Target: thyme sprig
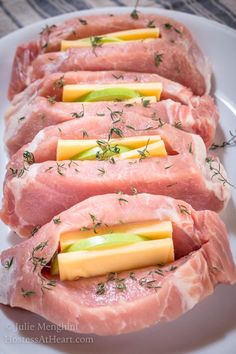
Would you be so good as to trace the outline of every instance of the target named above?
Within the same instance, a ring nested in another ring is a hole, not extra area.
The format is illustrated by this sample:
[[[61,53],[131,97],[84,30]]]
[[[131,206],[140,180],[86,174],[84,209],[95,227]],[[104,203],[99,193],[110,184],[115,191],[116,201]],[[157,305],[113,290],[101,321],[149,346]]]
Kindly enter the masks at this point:
[[[148,157],[149,154],[150,156],[150,154],[147,149],[150,141],[150,138],[149,138],[145,146],[142,150],[137,150],[138,154],[139,152],[140,157],[140,161]]]
[[[71,114],[73,118],[80,118],[84,117],[84,106],[82,103],[82,110],[81,111],[77,113],[78,112],[72,112]]]
[[[156,26],[154,22],[154,20],[150,20],[147,25],[147,28],[156,28]]]
[[[118,128],[112,127],[114,128],[111,128],[108,136],[108,140],[109,140],[111,139],[113,134],[115,134],[120,137],[122,138],[123,136],[124,135],[122,130]]]
[[[33,270],[34,273],[38,266],[44,267],[47,263],[47,262],[46,258],[41,256],[39,257],[37,254],[37,253],[42,251],[48,244],[48,241],[44,241],[46,242],[42,242],[35,247],[33,248],[31,256],[29,260],[30,261],[31,261],[34,267]]]
[[[190,213],[185,205],[178,204],[178,207],[181,214],[186,214],[191,215],[191,213]]]
[[[133,10],[130,14],[131,18],[135,20],[139,19],[139,17],[138,13],[137,8],[139,4],[139,0],[137,0]]]
[[[96,159],[99,160],[105,160],[112,154],[114,155],[119,154],[120,150],[120,149],[116,143],[116,145],[112,145],[108,142],[110,141],[101,140],[97,140],[96,142],[100,149],[100,151],[97,151],[96,155]]]
[[[21,288],[21,293],[23,297],[29,297],[33,295],[36,295],[35,291],[27,290],[26,290],[23,288]]]
[[[110,111],[110,116],[113,122],[114,123],[115,123],[119,122],[121,117],[122,117],[123,113],[123,109],[122,111],[116,110],[118,111],[112,111],[112,109],[111,108],[107,106],[106,108]]]
[[[25,162],[30,165],[34,163],[35,161],[34,154],[29,151],[25,150],[23,153],[23,157],[24,161]]]
[[[163,53],[155,53],[154,56],[154,62],[156,67],[159,67],[160,65],[163,61]]]
[[[206,160],[206,161],[209,165],[209,167],[212,172],[211,180],[212,179],[215,177],[219,180],[218,181],[223,183],[223,187],[224,186],[227,184],[232,187],[236,187],[234,185],[229,182],[223,174],[221,170],[221,166],[220,162],[217,161],[211,157],[207,157]],[[215,166],[212,165],[215,163]]]
[[[13,263],[14,257],[11,257],[10,259],[5,262],[4,267],[4,268],[9,269],[10,269]]]
[[[88,24],[87,20],[85,20],[81,18],[78,19],[81,24],[83,25],[87,25]]]
[[[56,81],[55,82],[54,87],[57,88],[63,88],[65,84],[64,75],[63,75]]]
[[[41,285],[41,290],[44,295],[44,291],[47,290],[51,291],[56,285],[56,280],[51,279],[51,280],[48,279],[43,276],[41,275],[43,274],[38,273],[39,279],[40,277]]]
[[[181,35],[184,34],[182,32],[175,27],[169,23],[165,23],[164,26],[165,29],[167,29],[171,30],[172,29],[177,33]]]
[[[213,143],[209,149],[211,150],[215,150],[219,148],[223,148],[229,146],[236,146],[236,132],[234,133],[231,131],[229,131],[231,137],[227,140],[222,142],[223,143],[216,144],[218,143]]]
[[[57,96],[55,95],[51,96],[48,96],[47,99],[49,103],[54,104],[56,103],[56,100]]]
[[[162,287],[158,285],[156,285],[156,281],[158,280],[154,279],[151,279],[146,277],[142,277],[144,278],[139,279],[139,285],[146,288],[151,289],[157,289]]]

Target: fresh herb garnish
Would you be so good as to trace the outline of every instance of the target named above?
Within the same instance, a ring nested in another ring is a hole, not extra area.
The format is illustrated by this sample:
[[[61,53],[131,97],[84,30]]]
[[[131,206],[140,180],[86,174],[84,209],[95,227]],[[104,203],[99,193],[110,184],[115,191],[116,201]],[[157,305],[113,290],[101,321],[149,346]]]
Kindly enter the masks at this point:
[[[233,134],[232,131],[229,131],[231,137],[226,141],[223,141],[223,142],[219,144],[213,143],[209,149],[211,150],[215,150],[219,148],[223,148],[229,146],[236,146],[236,134]]]
[[[169,184],[166,186],[167,188],[171,187],[175,185],[177,185],[177,181],[176,183]]]
[[[192,142],[191,144],[190,142],[188,149],[189,153],[192,154],[193,152]]]
[[[80,118],[84,117],[84,106],[82,103],[82,109],[79,113],[75,112],[71,113],[72,117],[75,118]]]
[[[23,152],[23,156],[24,162],[28,163],[30,165],[34,163],[35,161],[35,159],[33,153],[30,152],[26,150]]]
[[[175,271],[178,267],[174,265],[172,265],[169,269],[170,272]]]
[[[146,288],[155,289],[161,288],[161,286],[155,284],[156,282],[156,280],[155,279],[151,279],[144,277],[140,279],[139,280],[139,285]]]
[[[154,56],[154,62],[156,67],[159,67],[160,65],[163,61],[163,54],[157,53],[155,53]]]
[[[128,129],[136,131],[134,130],[137,130],[133,127],[129,125],[126,125],[127,130]]]
[[[138,194],[138,190],[134,187],[132,187],[131,190],[132,195],[137,195]]]
[[[93,49],[93,53],[97,56],[96,50],[97,48],[102,46],[102,38],[104,37],[100,36],[92,36],[91,38],[90,36],[90,41]]]
[[[186,214],[191,215],[191,213],[190,213],[185,205],[182,205],[178,204],[178,207],[181,214]]]
[[[139,17],[137,9],[139,2],[139,0],[137,0],[133,10],[130,15],[132,19],[133,18],[135,20],[139,19]]]
[[[117,128],[111,128],[108,136],[108,140],[110,140],[113,134],[115,134],[120,137],[122,138],[123,137],[123,133],[121,129]]]
[[[53,29],[54,28],[58,27],[54,24],[50,26],[48,25],[47,25],[43,28],[39,34],[41,35],[44,34],[50,35]]]
[[[122,74],[118,75],[112,74],[113,77],[118,80],[121,79],[123,80],[124,79],[124,75]]]
[[[144,108],[145,106],[145,108],[150,106],[150,100],[146,99],[143,99],[142,97],[142,104]]]
[[[20,169],[9,168],[11,174],[10,175],[10,176],[17,177],[19,178],[23,176],[24,172],[28,170],[27,169],[24,165],[24,167]]]
[[[155,28],[156,26],[154,22],[154,20],[150,20],[147,25],[147,28]]]
[[[39,273],[38,274],[41,281],[41,290],[44,295],[44,293],[45,290],[51,291],[56,285],[56,280],[52,279],[50,280],[44,277]]]
[[[4,268],[9,269],[10,269],[13,263],[14,257],[11,257],[11,259],[6,261],[4,265]]]
[[[57,99],[56,95],[52,96],[48,96],[47,99],[49,103],[54,104],[56,103],[56,97]]]
[[[53,218],[54,225],[55,224],[60,224],[61,222],[61,221],[60,217],[56,217],[58,218]]]
[[[86,20],[82,19],[78,19],[81,24],[83,25],[87,25],[88,24]]]
[[[138,152],[140,156],[140,160],[141,160],[145,159],[149,154],[150,156],[150,154],[147,149],[147,148],[149,144],[150,138],[149,138],[145,146],[142,150],[137,150],[137,152]]]
[[[170,165],[169,165],[164,168],[167,169],[168,169],[172,167],[173,165],[174,164]]]
[[[23,116],[18,119],[19,122],[25,119],[27,117]]]
[[[172,29],[177,33],[181,35],[182,35],[182,32],[175,27],[169,23],[165,23],[164,26],[165,28],[170,30],[171,29]]]
[[[99,174],[97,175],[102,176],[105,174],[105,169],[104,168],[100,168],[98,169],[99,173]]]
[[[42,242],[35,247],[33,248],[31,256],[29,260],[30,261],[31,261],[34,266],[34,267],[33,271],[34,273],[38,266],[44,267],[47,263],[47,261],[45,257],[38,257],[36,254],[40,251],[41,251],[48,245],[48,241],[44,241],[46,242]]]
[[[61,88],[65,85],[64,76],[63,74],[55,83],[54,86],[56,88]]]
[[[111,120],[112,118],[113,123],[119,122],[120,120],[120,118],[123,114],[123,110],[121,111],[112,111],[110,107],[106,107],[110,112]]]
[[[176,121],[174,124],[174,127],[178,129],[182,129],[182,123],[180,121]]]
[[[97,228],[101,226],[102,224],[102,222],[98,221],[95,215],[91,214],[89,214],[91,218],[93,225],[93,230],[96,235],[97,231]]]
[[[101,150],[96,153],[96,159],[99,160],[105,160],[109,157],[110,153],[115,155],[120,153],[120,148],[116,145],[110,145],[108,141],[100,140],[95,141]]]
[[[232,187],[236,187],[228,181],[221,171],[221,166],[220,162],[218,162],[211,157],[207,157],[206,160],[206,161],[209,165],[210,170],[213,172],[211,179],[214,179],[212,178],[217,177],[218,181],[222,182],[224,187],[227,184],[231,186]],[[213,165],[213,163],[216,163],[217,165],[215,168]]]
[[[129,277],[133,280],[137,280],[136,275],[135,277],[135,272],[131,271],[130,273],[129,271]]]
[[[21,293],[23,297],[29,297],[36,294],[34,291],[25,290],[24,288],[21,288]]]
[[[58,162],[56,163],[57,167],[57,173],[62,176],[64,176],[64,171],[62,171],[66,169],[66,168],[64,163],[60,164]]]
[[[101,295],[105,293],[105,283],[103,282],[101,282],[97,284],[96,289],[96,295]]]
[[[34,227],[31,232],[31,236],[34,236],[38,231],[41,227],[39,224],[38,226]]]
[[[119,204],[122,205],[122,202],[127,203],[128,203],[128,200],[127,200],[123,198],[118,198]]]
[[[88,137],[88,133],[84,130],[82,132],[83,138]]]

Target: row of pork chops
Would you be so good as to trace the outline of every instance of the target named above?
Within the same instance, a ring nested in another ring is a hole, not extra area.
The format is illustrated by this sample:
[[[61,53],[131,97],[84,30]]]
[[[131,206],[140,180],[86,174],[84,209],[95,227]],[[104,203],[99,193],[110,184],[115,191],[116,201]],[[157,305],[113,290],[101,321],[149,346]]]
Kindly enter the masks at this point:
[[[236,271],[230,249],[225,226],[215,212],[223,209],[227,203],[230,193],[224,169],[216,157],[212,157],[206,149],[212,144],[219,117],[214,101],[209,95],[211,74],[209,65],[188,31],[183,25],[169,18],[138,13],[138,16],[122,15],[105,15],[77,18],[43,29],[38,40],[17,47],[9,90],[10,106],[5,116],[6,129],[5,140],[10,159],[7,167],[1,219],[20,235],[29,239],[1,253],[0,286],[0,302],[30,310],[59,325],[72,324],[75,331],[105,335],[110,335],[136,331],[161,321],[173,320],[210,294],[218,283],[235,283]],[[109,279],[105,276],[73,281],[52,281],[40,262],[32,263],[32,252],[37,251],[37,258],[49,263],[58,248],[60,233],[83,227],[93,227],[91,214],[95,215],[97,220],[108,225],[158,219],[172,221],[175,256],[176,261],[161,268],[152,267],[126,272],[119,273],[116,279]],[[164,142],[168,153],[167,157],[153,157],[131,164],[129,160],[117,161],[114,165],[107,161],[70,161],[56,162],[56,151],[58,139],[83,139],[86,131],[86,138],[105,139],[113,131],[113,138],[117,137],[113,128],[119,128],[125,137],[141,135],[160,135]],[[164,85],[160,101],[147,106],[137,103],[130,105],[120,102],[100,102],[88,104],[62,102],[63,84],[88,83],[127,83],[131,82],[160,82]],[[150,41],[137,41],[116,45],[110,44],[96,48],[78,48],[60,52],[60,40],[65,39],[76,39],[123,30],[147,27],[151,25],[160,28],[161,37]],[[113,285],[119,279],[126,283],[122,292]],[[155,53],[161,53],[162,61],[156,66],[154,62]],[[120,203],[117,191],[123,191],[126,203]],[[99,294],[96,290],[99,283],[105,284],[105,290]],[[82,118],[77,118],[73,112],[83,112]],[[56,223],[52,220],[56,216],[62,222]],[[146,278],[145,284],[155,284],[155,286],[141,286]],[[47,98],[54,96],[54,103]],[[26,296],[29,290],[33,296]],[[101,169],[107,172],[100,175]]]

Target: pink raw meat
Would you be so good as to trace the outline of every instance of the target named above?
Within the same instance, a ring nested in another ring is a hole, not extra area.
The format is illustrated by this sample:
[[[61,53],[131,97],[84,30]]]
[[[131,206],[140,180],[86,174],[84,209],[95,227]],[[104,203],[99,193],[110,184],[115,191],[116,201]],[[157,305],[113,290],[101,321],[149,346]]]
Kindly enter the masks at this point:
[[[149,41],[138,41],[123,43],[117,45],[111,44],[94,49],[89,47],[85,48],[73,48],[63,52],[49,53],[39,55],[32,63],[28,70],[26,78],[26,85],[51,73],[84,70],[98,71],[101,70],[113,70],[136,71],[146,73],[155,73],[165,77],[173,81],[176,81],[187,87],[191,88],[196,95],[202,95],[207,92],[205,78],[197,68],[184,44],[175,44],[159,39],[154,39]]]
[[[121,196],[128,202],[120,204],[118,194],[111,194],[90,198],[66,211],[59,216],[61,222],[56,224],[52,221],[44,226],[30,239],[1,253],[0,280],[0,302],[9,306],[23,308],[35,313],[60,326],[67,327],[70,323],[70,330],[82,333],[95,333],[99,335],[113,335],[141,330],[162,321],[172,321],[190,309],[213,292],[216,285],[220,283],[233,284],[236,280],[236,270],[230,249],[225,226],[216,213],[206,210],[197,212],[189,205],[182,201],[167,197],[142,194],[131,196],[125,195]],[[124,272],[110,276],[106,276],[62,282],[57,278],[52,279],[39,262],[33,263],[32,254],[44,264],[50,261],[58,247],[59,238],[61,233],[79,229],[83,227],[93,227],[91,214],[104,224],[113,225],[118,223],[137,222],[148,220],[171,220],[173,224],[173,237],[176,260],[171,264],[140,269],[136,269],[131,272]],[[116,288],[118,279],[123,279],[123,291]],[[99,293],[98,288],[99,284],[104,286],[104,291]],[[181,213],[180,206],[185,207],[188,213]]]
[[[192,135],[159,120],[155,121],[147,118],[145,119],[140,115],[133,114],[125,118],[123,115],[121,120],[114,124],[111,118],[107,115],[98,117],[96,116],[90,116],[85,119],[73,119],[60,124],[48,127],[40,131],[30,143],[25,145],[14,154],[8,164],[7,169],[21,169],[28,164],[25,158],[25,154],[31,154],[31,163],[38,163],[52,160],[56,160],[56,156],[57,144],[59,139],[69,139],[73,140],[78,139],[94,139],[98,140],[103,139],[108,140],[110,135],[111,138],[119,138],[116,131],[124,137],[139,136],[145,135],[149,136],[156,135],[160,135],[165,144],[168,148],[171,154],[180,153],[188,153],[194,139]],[[197,152],[201,155],[203,152]],[[198,137],[197,140],[202,141]],[[200,142],[199,148],[202,143]]]
[[[211,209],[217,211],[221,210],[226,204],[229,198],[229,187],[226,174],[222,166],[217,159],[207,158],[205,146],[201,138],[196,135],[191,135],[167,126],[162,133],[167,142],[166,147],[169,154],[167,157],[155,157],[142,159],[118,160],[114,163],[107,161],[90,160],[86,161],[52,161],[30,164],[25,163],[24,169],[15,168],[13,159],[13,166],[8,169],[4,187],[3,207],[1,211],[1,219],[21,235],[29,236],[32,229],[47,222],[56,214],[93,195],[112,193],[119,191],[130,194],[134,188],[141,193],[149,193],[167,195],[179,199],[183,199],[197,209]],[[216,170],[220,170],[220,174],[215,174]]]
[[[42,31],[40,39],[23,45],[19,46],[16,52],[12,70],[11,82],[9,89],[9,99],[12,99],[16,93],[20,92],[26,87],[27,75],[27,68],[29,68],[33,60],[41,53],[59,51],[61,39],[74,39],[81,38],[109,33],[115,31],[147,27],[150,25],[155,26],[160,28],[161,34],[160,43],[174,48],[174,54],[176,57],[180,47],[186,52],[192,64],[200,74],[199,77],[201,83],[191,83],[201,94],[209,92],[210,86],[210,77],[211,73],[208,61],[206,60],[186,27],[170,18],[156,15],[139,13],[138,19],[133,19],[129,14],[125,14],[110,16],[105,14],[96,16],[85,16],[86,25],[82,24],[78,18],[75,18],[58,25],[48,26]]]
[[[53,104],[49,103],[47,99],[42,97],[36,97],[30,104],[26,104],[20,109],[14,109],[8,112],[6,120],[5,140],[9,155],[13,154],[25,144],[32,141],[36,134],[43,128],[77,118],[78,124],[86,130],[90,125],[90,121],[87,122],[88,118],[93,117],[95,125],[102,120],[101,114],[104,114],[107,119],[111,121],[109,124],[114,123],[114,128],[117,124],[116,121],[120,119],[125,120],[129,120],[132,126],[131,120],[143,119],[145,125],[152,119],[152,126],[156,124],[156,120],[160,119],[164,122],[179,126],[181,129],[201,135],[208,147],[212,144],[215,133],[217,123],[219,118],[218,111],[211,96],[205,96],[201,97],[193,97],[187,106],[169,99],[150,104],[146,107],[141,104],[128,105],[121,102],[102,102],[85,104],[77,103],[69,103],[57,102]],[[90,130],[94,127],[89,127]]]

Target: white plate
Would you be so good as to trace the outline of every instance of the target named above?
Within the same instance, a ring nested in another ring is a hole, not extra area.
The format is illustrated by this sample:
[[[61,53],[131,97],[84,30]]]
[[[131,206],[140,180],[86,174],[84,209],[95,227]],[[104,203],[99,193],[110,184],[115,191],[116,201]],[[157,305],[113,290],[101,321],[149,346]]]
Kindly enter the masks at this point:
[[[28,354],[36,351],[42,354],[63,353],[90,353],[137,354],[141,353],[156,354],[192,353],[197,354],[235,354],[236,342],[236,286],[219,286],[214,294],[198,305],[194,309],[173,322],[159,325],[137,333],[112,337],[103,337],[79,335],[64,331],[58,333],[49,322],[45,321],[37,316],[22,310],[9,308],[1,305],[0,322],[0,354],[21,353]],[[236,92],[235,88],[236,76],[235,64],[236,60],[236,31],[206,19],[183,13],[151,8],[144,8],[140,11],[160,14],[171,17],[182,22],[190,29],[198,43],[213,65],[214,77],[214,91],[221,116],[221,121],[216,140],[222,142],[229,134],[229,130],[236,131]],[[74,16],[80,16],[92,14],[131,12],[133,8],[105,8],[107,9],[91,10],[72,13],[45,20],[17,31],[0,40],[1,68],[0,93],[6,96],[12,61],[16,47],[20,44],[35,38],[43,27],[47,24],[52,24]],[[223,218],[227,225],[234,254],[236,259],[236,216],[234,208],[236,201],[236,190],[232,189],[232,198],[227,209],[223,214]],[[236,184],[235,147],[220,150],[221,159],[225,166],[231,182]],[[17,237],[12,234],[7,238],[8,228],[1,224],[0,228],[1,232],[0,249],[4,249],[19,241]],[[0,147],[1,168],[1,183],[4,177],[4,166],[6,162],[3,143]],[[6,97],[1,102],[1,117],[8,104]],[[1,134],[3,130],[3,119],[0,130]],[[75,344],[68,344],[71,340]]]

